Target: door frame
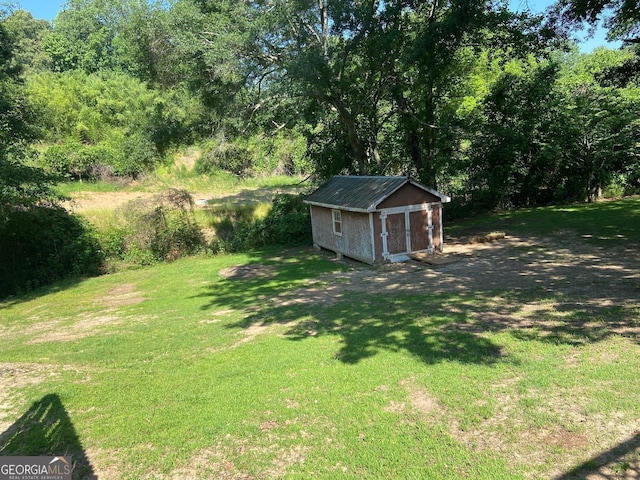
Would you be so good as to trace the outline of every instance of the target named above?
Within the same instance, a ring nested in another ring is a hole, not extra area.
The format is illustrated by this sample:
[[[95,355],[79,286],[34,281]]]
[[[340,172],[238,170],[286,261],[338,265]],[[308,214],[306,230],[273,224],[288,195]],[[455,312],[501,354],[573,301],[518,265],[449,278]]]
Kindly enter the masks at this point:
[[[384,260],[392,262],[396,262],[408,260],[411,253],[433,253],[434,249],[433,236],[433,218],[432,214],[433,210],[432,203],[425,203],[421,204],[381,209],[380,211],[382,246],[382,255]],[[387,230],[386,222],[388,215],[404,214],[405,223],[406,251],[392,254],[389,253],[388,244],[388,239],[389,233]],[[411,231],[410,212],[427,211],[427,225],[428,245],[427,249],[419,250],[412,250],[411,245]]]

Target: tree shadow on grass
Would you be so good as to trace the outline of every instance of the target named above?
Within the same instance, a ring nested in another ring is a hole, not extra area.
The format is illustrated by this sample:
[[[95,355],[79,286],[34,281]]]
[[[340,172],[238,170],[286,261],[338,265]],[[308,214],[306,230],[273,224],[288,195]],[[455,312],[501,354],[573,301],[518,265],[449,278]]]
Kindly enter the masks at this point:
[[[284,336],[292,341],[300,341],[310,337],[335,336],[340,338],[341,347],[333,357],[347,364],[355,364],[382,351],[406,352],[429,364],[447,360],[468,363],[494,363],[501,357],[501,348],[489,340],[472,332],[458,331],[444,331],[442,327],[451,322],[464,322],[464,313],[456,314],[440,310],[434,311],[434,304],[430,301],[425,302],[426,308],[431,309],[425,318],[420,307],[416,311],[415,298],[404,296],[392,298],[388,295],[373,296],[361,294],[332,301],[332,291],[323,290],[323,283],[316,284],[307,282],[322,273],[336,272],[336,264],[323,257],[307,253],[296,259],[262,259],[260,264],[273,266],[272,274],[267,278],[229,278],[213,283],[199,296],[208,300],[202,309],[240,309],[249,313],[243,320],[226,325],[230,329],[247,329],[253,326],[288,325]],[[299,289],[302,293],[302,302],[291,301],[291,294]],[[316,304],[313,291],[325,298]]]
[[[585,478],[590,478],[589,475],[593,475],[593,478],[603,479],[640,478],[640,432],[630,438],[605,451],[581,464],[569,471],[555,478],[554,480],[577,480]]]
[[[382,351],[406,352],[427,364],[433,364],[444,361],[454,361],[463,363],[492,364],[500,360],[503,354],[501,348],[488,339],[473,333],[453,329],[447,330],[446,325],[466,322],[464,314],[448,314],[436,308],[432,309],[430,314],[422,314],[413,297],[396,296],[394,299],[384,298],[363,303],[346,300],[316,311],[313,319],[295,323],[286,331],[285,337],[293,341],[300,341],[311,337],[331,335],[339,337],[341,346],[333,356],[346,364],[355,364]],[[276,308],[275,315],[279,313]]]
[[[59,280],[50,285],[45,285],[26,293],[13,295],[6,295],[5,292],[0,292],[0,311],[10,308],[17,305],[31,301],[35,299],[60,292],[71,289],[79,285],[92,277],[80,277],[76,276],[61,280]]]
[[[616,334],[639,340],[640,324],[631,296],[635,288],[605,290],[606,298],[587,297],[583,292],[567,294],[540,286],[537,276],[518,289],[506,290],[491,282],[491,275],[471,274],[454,269],[446,275],[444,270],[411,271],[407,274],[375,268],[336,272],[336,264],[322,257],[307,255],[255,258],[260,265],[269,265],[273,272],[266,277],[227,278],[213,283],[200,296],[208,300],[202,309],[231,308],[244,311],[248,315],[242,320],[226,326],[233,330],[273,324],[287,325],[284,336],[293,342],[312,337],[331,336],[339,338],[341,347],[334,357],[346,363],[354,364],[381,351],[405,351],[428,363],[451,360],[467,363],[493,363],[502,357],[501,348],[486,337],[487,332],[505,332],[522,341],[539,341],[577,346],[604,340]],[[493,268],[509,270],[511,259],[503,259],[492,263]],[[559,276],[558,266],[546,271],[538,276]],[[613,281],[606,270],[599,282]],[[518,277],[524,272],[515,269],[513,276]]]
[[[71,455],[73,460],[73,479],[93,479],[97,477],[82,445],[71,420],[58,395],[54,394],[48,394],[41,399],[33,403],[29,410],[4,432],[0,436],[0,456],[56,456]]]

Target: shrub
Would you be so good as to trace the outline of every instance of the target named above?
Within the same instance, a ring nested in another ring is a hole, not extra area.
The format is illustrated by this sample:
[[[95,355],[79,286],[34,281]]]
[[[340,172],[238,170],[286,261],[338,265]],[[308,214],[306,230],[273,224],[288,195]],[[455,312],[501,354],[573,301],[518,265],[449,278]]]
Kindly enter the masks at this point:
[[[135,134],[121,138],[121,144],[119,154],[114,158],[113,165],[115,173],[120,176],[136,177],[141,173],[148,170],[160,160],[160,156],[154,143],[149,139],[140,134]],[[111,148],[117,149],[115,145]]]
[[[103,255],[93,230],[84,222],[61,207],[49,206],[36,206],[31,208],[6,211],[0,220],[0,249],[2,261],[0,265],[0,297],[23,293],[68,277],[94,275],[99,273],[103,262]]]
[[[249,176],[252,173],[250,153],[246,148],[236,143],[222,142],[214,146],[210,146],[206,149],[204,154],[197,160],[194,169],[197,174],[212,174],[220,170],[224,170],[241,177]]]
[[[306,142],[303,136],[293,133],[280,133],[275,136],[257,134],[245,139],[237,139],[230,141],[219,139],[210,142],[202,148],[204,153],[197,161],[195,167],[195,172],[199,174],[213,174],[221,170],[229,172],[241,177],[264,175],[295,175],[309,171],[311,166],[306,154]]]
[[[123,226],[112,230],[103,236],[103,242],[109,246],[112,255],[134,264],[145,265],[163,261],[169,261],[198,252],[204,245],[204,237],[194,218],[192,197],[184,190],[172,189],[151,199],[134,200],[120,209],[119,214],[122,220]]]
[[[311,242],[311,225],[308,207],[302,201],[305,195],[277,194],[272,201],[272,208],[266,217],[253,221],[242,220],[234,222],[230,219],[226,219],[219,223],[217,227],[218,236],[210,244],[210,248],[214,253],[223,252],[233,252],[246,251],[268,245],[292,245]]]
[[[41,155],[40,162],[41,166],[48,171],[63,176],[78,180],[86,179],[91,180],[102,178],[108,169],[113,174],[113,168],[108,166],[114,164],[115,152],[105,145],[87,145],[74,141],[69,141],[65,143],[51,146]]]

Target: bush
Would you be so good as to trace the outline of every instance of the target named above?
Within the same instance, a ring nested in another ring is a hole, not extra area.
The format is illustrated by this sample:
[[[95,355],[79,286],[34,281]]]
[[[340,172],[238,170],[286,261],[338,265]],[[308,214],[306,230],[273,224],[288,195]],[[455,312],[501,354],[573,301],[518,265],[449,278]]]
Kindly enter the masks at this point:
[[[204,237],[194,218],[192,197],[184,190],[172,189],[151,199],[131,201],[118,212],[124,226],[112,229],[102,236],[102,240],[110,255],[138,265],[146,265],[164,261],[171,261],[200,251],[204,246]]]
[[[103,145],[85,145],[75,141],[70,141],[63,144],[50,146],[42,155],[40,161],[41,166],[46,170],[59,175],[69,177],[76,180],[81,180],[85,179],[92,180],[101,178],[105,169],[109,169],[113,174],[113,169],[107,166],[114,163],[115,154],[112,150]]]
[[[240,177],[263,175],[294,175],[304,173],[311,169],[311,165],[306,155],[306,142],[304,137],[295,133],[280,133],[275,136],[257,134],[245,139],[237,139],[229,142],[223,139],[209,141],[202,149],[204,153],[196,162],[195,169],[196,174],[213,174],[222,170],[232,173]]]
[[[27,209],[17,209],[6,211],[0,221],[0,249],[2,261],[0,265],[0,297],[23,293],[68,277],[95,275],[99,273],[103,262],[103,255],[94,233],[84,222],[61,207],[45,206],[37,206]]]
[[[112,164],[115,173],[119,176],[137,177],[141,173],[147,171],[160,161],[160,156],[154,143],[149,139],[140,134],[133,134],[135,135],[126,136],[120,140],[120,149]],[[111,148],[117,149],[115,145]]]
[[[217,226],[218,236],[211,242],[210,247],[214,253],[223,252],[234,252],[245,251],[270,245],[292,245],[311,242],[311,227],[309,209],[303,202],[304,195],[278,194],[273,198],[271,211],[265,218],[253,221],[242,221],[234,222],[229,219],[224,220]]]
[[[223,170],[230,172],[240,177],[252,175],[250,153],[246,148],[235,143],[231,143],[223,142],[212,147],[210,146],[206,149],[204,154],[197,160],[194,169],[197,174],[212,174],[218,171]]]

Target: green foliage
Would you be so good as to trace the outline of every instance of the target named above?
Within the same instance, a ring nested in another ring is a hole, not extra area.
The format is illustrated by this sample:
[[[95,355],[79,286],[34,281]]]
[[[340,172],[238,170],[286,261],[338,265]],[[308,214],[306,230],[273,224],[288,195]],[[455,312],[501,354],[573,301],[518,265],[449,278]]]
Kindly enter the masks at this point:
[[[34,118],[24,96],[23,87],[18,77],[19,70],[12,63],[12,45],[5,33],[4,26],[0,22],[0,126],[0,219],[0,297],[27,291],[69,276],[95,274],[101,265],[101,254],[89,228],[76,217],[57,205],[59,199],[50,186],[55,178],[27,164],[33,152],[26,143],[34,136],[30,123]]]
[[[602,51],[581,57],[564,49],[551,52],[558,39],[538,15],[512,12],[501,2],[355,2],[348,0],[305,2],[251,2],[184,0],[69,0],[53,23],[36,21],[26,11],[3,12],[2,51],[4,78],[0,83],[0,136],[21,164],[25,144],[36,132],[42,139],[40,165],[49,172],[71,179],[107,179],[113,176],[140,177],[147,172],[161,170],[172,149],[195,144],[206,145],[193,173],[206,176],[229,172],[240,178],[276,174],[412,174],[428,185],[453,196],[461,215],[468,208],[505,208],[581,199],[592,200],[604,190],[609,194],[637,191],[640,187],[638,121],[637,50]],[[615,7],[608,25],[615,36],[637,32],[637,13],[626,3],[561,0],[556,11],[569,27],[582,20],[592,21],[605,4]],[[28,96],[18,80],[23,65]],[[19,142],[5,142],[6,136],[20,137]]]
[[[311,242],[311,227],[309,209],[302,201],[305,195],[276,194],[272,201],[272,207],[267,216],[259,219],[233,219],[226,217],[216,225],[217,236],[210,245],[213,252],[237,252],[248,251],[270,245],[293,245]]]
[[[119,224],[106,230],[101,236],[101,243],[107,254],[133,264],[144,265],[173,260],[196,253],[204,247],[204,239],[201,231],[194,218],[193,201],[190,195],[184,190],[172,189],[149,200],[138,200],[130,202],[118,212]]]
[[[640,155],[637,112],[640,107],[640,89],[632,84],[623,88],[599,85],[598,79],[603,71],[619,65],[629,58],[629,52],[615,52],[602,49],[588,55],[569,54],[556,56],[553,62],[530,62],[500,75],[470,117],[472,121],[467,125],[471,140],[468,150],[468,178],[462,182],[461,196],[467,195],[466,201],[458,199],[457,205],[466,203],[473,208],[502,209],[571,201],[592,201],[610,185],[617,184],[617,192],[633,192],[640,184],[637,175]]]
[[[621,39],[637,42],[640,38],[640,11],[634,1],[607,0],[560,0],[555,4],[555,9],[552,13],[552,20],[560,24],[569,30],[578,30],[583,28],[584,21],[593,26],[597,25],[601,20],[602,15],[606,13],[606,21],[605,26],[609,29],[608,38],[613,39]]]
[[[62,208],[50,206],[34,206],[28,209],[15,209],[11,211],[5,211],[0,219],[0,280],[0,296],[12,295],[26,292],[71,276],[85,276],[99,273],[102,263],[102,254],[94,234],[88,225]]]
[[[480,133],[471,146],[473,173],[469,180],[476,186],[474,201],[486,208],[508,209],[512,207],[546,203],[553,199],[553,193],[548,191],[555,186],[555,167],[551,165],[553,153],[549,151],[550,138],[558,132],[553,130],[558,121],[556,105],[557,101],[553,94],[553,87],[557,77],[558,66],[552,64],[535,68],[529,75],[504,74],[494,85],[484,103],[486,119]]]
[[[506,46],[514,45],[514,56],[530,49],[540,53],[546,34],[540,26],[540,18],[513,14],[502,4],[487,2],[407,2],[385,3],[373,8],[372,4],[346,1],[329,2],[321,1],[316,3],[282,3],[275,7],[258,5],[259,19],[251,53],[260,73],[260,87],[267,87],[267,99],[259,105],[286,104],[277,113],[284,117],[286,113],[308,125],[308,139],[318,172],[324,174],[345,172],[362,174],[405,173],[410,169],[427,184],[436,188],[437,177],[445,168],[459,141],[455,134],[455,105],[460,99],[472,56],[463,61],[461,53],[469,49],[478,53],[477,45]]]
[[[49,59],[42,47],[43,41],[49,33],[51,26],[49,22],[45,20],[36,20],[29,12],[22,10],[14,10],[4,20],[4,24],[7,31],[15,45],[14,54],[14,61],[27,73],[45,70],[49,65]]]
[[[113,163],[112,154],[105,146],[93,146],[87,145],[74,141],[70,141],[61,145],[53,145],[45,150],[41,159],[41,164],[50,171],[61,176],[66,176],[80,180],[97,178],[102,166],[106,166]]]
[[[281,132],[272,137],[262,134],[253,135],[246,139],[210,141],[204,147],[204,153],[197,161],[195,165],[195,172],[199,174],[213,174],[218,171],[223,170],[234,174],[242,178],[251,176],[270,175],[294,175],[306,173],[311,169],[306,154],[306,143],[304,137],[294,130],[286,133]]]
[[[201,157],[197,160],[194,168],[196,173],[201,174],[212,174],[220,170],[224,170],[232,173],[240,177],[246,177],[250,172],[250,164],[249,153],[247,149],[235,143],[222,142],[209,146],[205,147],[205,151]]]
[[[123,73],[107,72],[89,75],[79,70],[62,73],[43,73],[29,77],[28,85],[29,99],[38,112],[40,130],[45,140],[53,145],[46,147],[41,159],[43,166],[51,171],[74,178],[96,177],[107,166],[114,175],[134,177],[158,164],[162,156],[170,147],[192,139],[194,123],[198,120],[199,104],[178,91],[162,92],[148,88],[145,84]]]

